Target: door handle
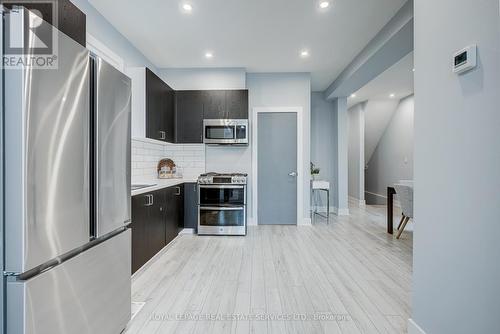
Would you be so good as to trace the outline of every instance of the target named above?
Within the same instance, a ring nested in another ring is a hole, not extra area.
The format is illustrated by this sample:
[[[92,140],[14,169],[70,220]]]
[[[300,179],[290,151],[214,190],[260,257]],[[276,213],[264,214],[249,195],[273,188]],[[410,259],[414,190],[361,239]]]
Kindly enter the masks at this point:
[[[160,135],[160,139],[166,139],[166,135],[165,131],[159,131]]]
[[[180,196],[181,195],[181,191],[180,187],[175,187],[176,192],[175,193],[176,196]]]
[[[292,177],[297,177],[298,173],[297,175],[297,172],[293,171],[288,174],[288,175]]]

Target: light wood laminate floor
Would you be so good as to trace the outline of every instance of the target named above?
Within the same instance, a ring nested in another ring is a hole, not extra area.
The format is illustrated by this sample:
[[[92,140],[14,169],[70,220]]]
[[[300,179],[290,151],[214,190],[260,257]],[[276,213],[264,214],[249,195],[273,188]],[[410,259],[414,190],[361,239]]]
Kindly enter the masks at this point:
[[[412,263],[412,232],[404,232],[400,241],[385,233],[385,207],[370,206],[365,208],[351,207],[351,215],[346,217],[331,216],[328,226],[323,218],[317,218],[313,226],[261,226],[249,227],[247,237],[206,237],[191,235],[180,236],[134,276],[132,286],[132,301],[146,303],[126,329],[126,334],[181,333],[347,333],[406,333],[406,324],[410,314],[410,294]]]

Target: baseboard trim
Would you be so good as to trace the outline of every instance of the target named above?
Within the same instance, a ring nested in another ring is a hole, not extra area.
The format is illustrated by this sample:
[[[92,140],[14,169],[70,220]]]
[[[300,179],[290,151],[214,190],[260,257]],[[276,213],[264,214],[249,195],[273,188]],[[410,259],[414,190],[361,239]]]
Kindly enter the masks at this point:
[[[298,225],[303,226],[312,226],[312,222],[311,218],[303,218],[300,224]]]
[[[348,216],[350,215],[349,210],[348,208],[337,208],[336,213],[339,216]]]
[[[370,195],[379,197],[383,198],[387,200],[387,196],[376,193],[374,193],[369,191],[365,191],[365,193]]]
[[[184,228],[179,232],[179,236],[181,234],[195,234],[195,229],[193,228]]]
[[[360,207],[365,207],[366,205],[366,201],[364,200],[358,199],[354,197],[350,196],[349,195],[349,200],[353,202]]]
[[[247,217],[247,226],[256,226],[258,225],[256,221],[256,220],[251,217]]]
[[[318,213],[325,214],[327,213],[327,207],[325,206],[312,206],[311,209],[313,213],[315,209]],[[330,213],[335,213],[337,212],[337,208],[333,206],[330,206]]]
[[[176,237],[172,240],[159,251],[141,267],[131,276],[132,280],[136,277],[140,275],[146,268],[148,268],[151,263],[152,263],[165,252],[180,238],[181,234],[180,232]]]
[[[369,194],[369,195],[377,197],[382,198],[387,202],[387,196],[371,192],[367,191],[365,191],[365,194]],[[400,209],[401,207],[399,200],[397,198],[397,194],[393,202],[394,206]],[[366,205],[366,202],[365,203]]]
[[[426,334],[424,330],[419,326],[416,324],[414,320],[410,318],[408,321],[408,334]]]

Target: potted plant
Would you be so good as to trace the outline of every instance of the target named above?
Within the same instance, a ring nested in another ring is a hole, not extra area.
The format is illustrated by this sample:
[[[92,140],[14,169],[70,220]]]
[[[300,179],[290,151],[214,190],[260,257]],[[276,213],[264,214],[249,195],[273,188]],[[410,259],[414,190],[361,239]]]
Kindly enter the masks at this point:
[[[320,168],[316,167],[314,163],[312,161],[310,164],[310,172],[313,180],[314,180],[316,175],[319,175],[320,171]]]

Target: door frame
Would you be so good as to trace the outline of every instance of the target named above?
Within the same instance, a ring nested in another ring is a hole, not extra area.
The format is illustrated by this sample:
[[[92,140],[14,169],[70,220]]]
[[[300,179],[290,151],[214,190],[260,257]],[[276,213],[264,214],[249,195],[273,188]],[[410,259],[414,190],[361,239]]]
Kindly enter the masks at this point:
[[[258,226],[258,117],[259,113],[295,113],[297,118],[297,189],[297,220],[296,225],[303,225],[303,205],[304,178],[303,157],[303,133],[301,125],[303,124],[303,107],[254,107],[252,110],[251,130],[252,136],[252,181],[252,206],[253,224]]]

